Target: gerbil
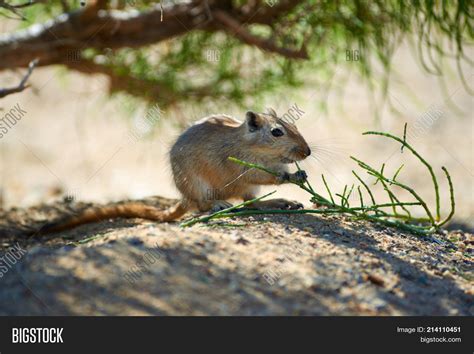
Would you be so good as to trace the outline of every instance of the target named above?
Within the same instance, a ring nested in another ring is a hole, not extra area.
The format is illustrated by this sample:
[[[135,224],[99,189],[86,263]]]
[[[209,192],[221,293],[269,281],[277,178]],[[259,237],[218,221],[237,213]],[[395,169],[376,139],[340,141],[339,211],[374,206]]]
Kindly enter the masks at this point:
[[[183,132],[178,138],[170,150],[170,160],[174,181],[183,198],[173,207],[165,211],[135,202],[131,202],[113,206],[106,206],[87,209],[80,215],[44,226],[40,232],[53,232],[68,229],[79,225],[111,218],[140,218],[164,222],[175,220],[190,210],[197,209],[201,212],[220,210],[231,206],[228,200],[235,199],[249,200],[255,198],[260,185],[276,185],[293,181],[303,182],[306,178],[305,172],[288,173],[287,164],[302,160],[311,154],[310,148],[295,126],[286,122],[278,117],[273,109],[267,113],[247,112],[244,123],[227,115],[213,115],[200,120]],[[282,199],[254,202],[253,208],[271,208],[288,209],[301,208],[301,204]],[[262,165],[269,169],[279,173],[277,177],[262,171],[245,167],[227,160],[231,156],[241,160]]]

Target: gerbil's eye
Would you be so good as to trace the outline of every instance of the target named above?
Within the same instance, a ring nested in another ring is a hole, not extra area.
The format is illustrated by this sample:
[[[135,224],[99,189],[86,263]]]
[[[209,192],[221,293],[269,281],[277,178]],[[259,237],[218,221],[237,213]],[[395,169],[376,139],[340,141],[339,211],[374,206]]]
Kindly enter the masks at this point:
[[[280,137],[280,136],[284,135],[284,134],[282,130],[278,128],[275,128],[271,130],[271,134],[276,137]]]

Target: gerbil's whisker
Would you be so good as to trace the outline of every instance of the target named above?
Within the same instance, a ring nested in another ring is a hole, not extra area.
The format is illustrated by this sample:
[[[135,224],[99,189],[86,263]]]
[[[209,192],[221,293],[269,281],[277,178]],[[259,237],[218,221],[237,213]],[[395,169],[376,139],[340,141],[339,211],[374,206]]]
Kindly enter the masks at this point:
[[[325,151],[332,152],[345,153],[347,152],[346,149],[339,148],[335,147],[327,147],[319,145],[312,145],[310,146],[313,150],[318,151]]]
[[[317,151],[316,149],[312,155],[320,157],[331,158],[340,158],[344,155],[342,153],[325,151]]]
[[[319,150],[312,150],[312,155],[323,156],[332,157],[332,156],[336,157],[340,157],[344,154],[341,153],[335,152],[324,151]]]
[[[341,182],[333,172],[328,168],[327,167],[325,162],[327,162],[328,161],[321,160],[321,158],[317,156],[310,155],[314,160],[315,161],[336,180],[340,183],[342,183]]]
[[[320,164],[323,165],[326,161],[327,163],[327,160],[323,160],[320,156],[311,155],[310,157]]]
[[[309,145],[323,147],[330,147],[346,149],[349,147],[349,143],[347,142],[342,143],[336,142],[326,142],[318,140],[319,141],[313,141],[309,142]]]

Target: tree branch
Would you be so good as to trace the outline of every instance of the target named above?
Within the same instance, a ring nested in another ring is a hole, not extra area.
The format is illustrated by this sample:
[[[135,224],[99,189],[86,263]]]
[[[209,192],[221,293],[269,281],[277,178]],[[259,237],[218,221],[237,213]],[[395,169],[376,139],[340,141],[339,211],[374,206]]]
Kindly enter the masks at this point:
[[[299,59],[308,59],[309,57],[305,48],[303,47],[298,51],[294,51],[290,49],[282,47],[278,47],[274,42],[261,38],[252,34],[240,23],[223,11],[219,10],[214,12],[213,11],[213,16],[224,25],[224,29],[241,40],[244,43],[258,47],[266,51],[277,53],[288,58]]]
[[[10,11],[16,15],[22,20],[26,20],[22,14],[18,9],[26,8],[27,7],[34,5],[40,2],[44,2],[44,0],[25,0],[26,2],[19,4],[15,4],[17,5],[7,3],[5,0],[0,0],[0,8],[2,8],[6,9]],[[10,17],[9,17],[5,15],[5,17],[12,18]]]
[[[238,14],[236,11],[232,11],[232,16],[237,19],[241,23],[247,23],[270,24],[274,23],[281,16],[291,11],[299,5],[305,1],[302,0],[280,0],[272,6],[269,6],[268,1],[257,1],[253,2],[255,6],[244,6],[238,10]]]
[[[206,21],[206,17],[203,6],[197,6],[193,3],[173,5],[166,10],[169,18],[166,22],[160,23],[161,11],[157,8],[139,13],[133,12],[111,11],[92,11],[90,6],[74,12],[60,15],[55,19],[40,25],[34,25],[26,29],[10,34],[0,34],[0,70],[18,67],[26,67],[33,58],[40,58],[40,66],[56,64],[66,64],[69,60],[71,52],[79,52],[88,48],[103,49],[108,48],[139,47],[156,43],[182,34]]]
[[[301,1],[281,1],[272,7],[262,5],[258,8],[245,6],[232,8],[224,1],[195,1],[165,6],[166,21],[161,22],[161,8],[157,6],[139,13],[135,12],[99,10],[106,6],[106,1],[97,0],[85,8],[69,13],[65,13],[52,20],[40,25],[36,24],[26,29],[7,34],[0,34],[0,70],[27,66],[29,62],[35,58],[39,58],[41,66],[56,64],[68,64],[72,52],[79,52],[91,48],[101,50],[106,48],[117,49],[126,47],[137,48],[153,44],[179,36],[193,30],[216,31],[222,29],[223,21],[229,26],[239,26],[242,30],[237,31],[238,38],[247,44],[256,45],[266,50],[292,57],[305,57],[304,54],[281,48],[270,42],[251,35],[243,29],[242,22],[246,26],[253,23],[270,24],[279,16],[294,8]],[[212,17],[213,13],[225,11],[224,15],[219,15],[220,21]]]
[[[250,33],[246,27],[254,23],[273,25],[280,16],[290,11],[302,1],[281,1],[270,7],[262,1],[256,1],[240,6],[233,5],[233,1],[199,0],[170,4],[163,8],[167,20],[161,23],[162,9],[159,4],[146,10],[133,12],[107,9],[108,0],[90,0],[84,8],[60,15],[54,19],[13,33],[0,34],[0,71],[20,67],[27,67],[33,59],[38,58],[37,66],[64,65],[70,69],[89,74],[103,74],[109,78],[109,92],[123,91],[146,100],[158,100],[165,104],[172,104],[178,101],[182,95],[199,99],[214,95],[223,94],[208,84],[198,87],[188,87],[178,91],[156,80],[137,78],[130,74],[119,73],[110,67],[82,57],[83,50],[94,49],[100,52],[107,49],[138,48],[158,43],[197,30],[212,32],[223,31],[234,36],[244,43],[290,58],[304,59],[309,57],[304,48],[299,51],[279,47],[273,42]],[[15,88],[20,91],[25,88]]]
[[[70,69],[78,71],[87,74],[103,74],[109,79],[108,86],[109,93],[124,92],[133,96],[152,102],[160,101],[162,106],[173,105],[182,99],[182,97],[188,97],[192,96],[196,101],[210,96],[217,97],[223,96],[224,92],[216,92],[214,84],[206,84],[196,87],[190,87],[177,91],[165,85],[161,84],[155,80],[151,80],[135,77],[129,74],[118,74],[111,68],[105,65],[98,64],[91,60],[81,59],[81,60],[64,64]]]
[[[123,91],[129,94],[152,102],[159,99],[167,104],[171,104],[179,99],[176,94],[168,88],[158,84],[154,81],[134,77],[130,75],[119,75],[111,68],[105,65],[98,64],[91,60],[83,59],[79,61],[64,63],[68,68],[87,74],[102,74],[108,77],[109,81],[109,92],[112,93],[120,91]]]
[[[35,59],[29,63],[28,71],[20,82],[18,86],[10,88],[2,89],[0,89],[0,98],[2,98],[8,95],[15,93],[21,92],[28,87],[30,86],[26,84],[32,72],[38,63],[38,59]]]

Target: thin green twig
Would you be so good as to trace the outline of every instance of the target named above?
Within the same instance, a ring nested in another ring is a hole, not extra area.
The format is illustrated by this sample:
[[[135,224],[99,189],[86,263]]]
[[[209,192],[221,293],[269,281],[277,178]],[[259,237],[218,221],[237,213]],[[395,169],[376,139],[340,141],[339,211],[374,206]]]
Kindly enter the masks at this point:
[[[361,208],[364,208],[364,201],[363,197],[360,187],[361,186],[357,186],[357,190],[358,190],[359,197]]]
[[[442,169],[444,172],[448,181],[450,192],[451,211],[444,221],[441,222],[437,225],[440,227],[450,221],[453,216],[455,212],[455,206],[454,189],[452,181],[448,171],[447,170],[443,165]]]
[[[400,202],[393,192],[392,192],[387,184],[382,180],[380,180],[381,183],[384,189],[387,193],[389,195],[389,199],[390,199],[392,203],[398,203]],[[409,210],[403,206],[401,208],[406,212],[408,217],[411,217],[411,214]],[[395,215],[399,215],[396,209],[396,206],[394,206],[393,209],[393,211]]]
[[[388,133],[378,132],[372,131],[364,132],[363,135],[373,135],[384,136],[392,139],[397,141],[409,150],[426,166],[431,176],[435,191],[436,209],[436,221],[440,221],[440,207],[439,188],[437,180],[432,167],[411,145],[406,142],[406,125],[405,127],[405,131],[403,140],[393,135]]]
[[[373,205],[375,205],[376,204],[375,199],[369,187],[368,186],[357,173],[353,170],[352,171],[352,172],[354,175],[362,184],[366,189],[371,199]]]
[[[275,193],[277,191],[273,191],[263,196],[252,199],[231,207],[227,208],[206,216],[194,218],[190,220],[184,222],[179,225],[182,227],[188,227],[200,222],[206,222],[212,219],[218,218],[220,216],[219,215],[227,213],[239,208],[244,207],[251,204],[259,201]]]
[[[325,179],[324,174],[321,175],[321,176],[324,184],[329,196],[332,203],[333,204],[335,204],[335,202],[333,198],[332,194]]]
[[[397,177],[400,172],[404,166],[404,164],[402,164],[397,170],[394,175],[392,179],[395,180],[396,180]]]
[[[432,225],[435,227],[436,223],[426,203],[412,188],[405,185],[399,182],[389,179],[382,175],[377,171],[362,161],[352,156],[350,158],[357,162],[359,166],[368,171],[371,175],[387,182],[398,186],[406,190],[412,194],[421,204],[430,220]]]

